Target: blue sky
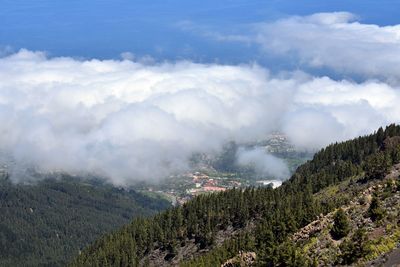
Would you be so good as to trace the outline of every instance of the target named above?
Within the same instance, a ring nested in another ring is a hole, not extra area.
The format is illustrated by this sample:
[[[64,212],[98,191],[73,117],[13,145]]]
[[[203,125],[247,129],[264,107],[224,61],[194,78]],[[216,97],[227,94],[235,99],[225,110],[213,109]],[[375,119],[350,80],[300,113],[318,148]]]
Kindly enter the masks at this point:
[[[108,1],[100,0],[41,0],[33,1],[11,0],[0,0],[0,47],[10,47],[15,51],[21,48],[33,50],[47,51],[51,56],[68,56],[88,58],[116,58],[123,52],[129,51],[138,56],[149,55],[158,60],[190,59],[199,62],[220,62],[233,64],[253,61],[262,62],[257,47],[231,42],[218,42],[193,32],[183,30],[179,25],[183,22],[189,22],[194,26],[224,33],[246,31],[248,25],[261,22],[272,21],[294,15],[307,15],[319,12],[346,11],[359,15],[362,22],[383,25],[397,24],[400,11],[400,1],[345,0],[329,1],[302,0],[298,1],[282,0],[261,1],[257,0],[205,0],[201,1],[163,0],[137,0],[133,1],[121,0]]]

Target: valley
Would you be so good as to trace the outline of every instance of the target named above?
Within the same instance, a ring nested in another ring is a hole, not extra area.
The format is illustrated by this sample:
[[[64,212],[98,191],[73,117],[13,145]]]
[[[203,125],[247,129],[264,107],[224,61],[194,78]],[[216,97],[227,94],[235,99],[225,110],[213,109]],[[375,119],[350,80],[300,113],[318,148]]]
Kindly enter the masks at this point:
[[[192,171],[176,175],[172,175],[163,179],[158,183],[152,184],[140,183],[133,186],[134,189],[149,195],[159,195],[167,199],[174,205],[181,205],[194,197],[198,195],[224,191],[235,188],[241,188],[271,186],[275,188],[281,185],[283,181],[282,178],[271,175],[255,172],[252,166],[238,166],[236,160],[237,149],[227,149],[220,155],[212,157],[209,155],[198,155],[192,161]],[[285,135],[279,133],[275,133],[270,135],[262,141],[240,145],[252,149],[259,148],[268,154],[283,160],[292,174],[299,166],[312,158],[313,152],[300,150],[296,149],[289,141]]]

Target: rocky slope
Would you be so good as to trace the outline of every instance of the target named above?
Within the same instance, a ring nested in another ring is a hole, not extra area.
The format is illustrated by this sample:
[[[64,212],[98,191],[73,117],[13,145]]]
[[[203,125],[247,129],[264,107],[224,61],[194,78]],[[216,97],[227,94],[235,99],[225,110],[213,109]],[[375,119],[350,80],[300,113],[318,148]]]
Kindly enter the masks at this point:
[[[335,212],[332,212],[318,218],[292,235],[291,240],[300,248],[299,251],[305,255],[313,265],[320,266],[348,265],[365,266],[395,266],[400,265],[400,188],[399,184],[400,165],[396,165],[391,170],[389,174],[382,180],[375,180],[364,184],[359,181],[347,181],[337,186],[331,187],[319,193],[319,197],[332,197],[332,192],[335,192],[335,197],[351,197],[350,203],[341,207],[345,212],[350,222],[350,233],[346,236],[338,240],[333,239],[331,232],[334,223],[333,218]],[[369,213],[371,202],[374,197],[379,200],[382,213],[382,218],[373,220]],[[362,240],[355,240],[356,231],[363,231]],[[348,259],[347,254],[353,254],[354,259]],[[354,246],[360,247],[358,251],[351,251],[359,248],[351,248]]]

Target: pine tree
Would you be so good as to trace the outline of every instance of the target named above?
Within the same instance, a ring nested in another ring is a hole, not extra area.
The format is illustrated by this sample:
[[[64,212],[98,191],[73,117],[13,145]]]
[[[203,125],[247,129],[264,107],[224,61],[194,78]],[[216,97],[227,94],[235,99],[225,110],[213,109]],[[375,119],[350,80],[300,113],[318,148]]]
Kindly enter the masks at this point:
[[[384,211],[381,206],[379,199],[375,196],[372,199],[370,206],[368,210],[368,214],[372,220],[373,221],[380,221],[384,216]]]
[[[346,214],[342,208],[340,208],[334,215],[334,224],[332,229],[331,230],[331,234],[334,239],[338,240],[346,236],[347,236],[350,231],[350,227],[349,220]]]
[[[350,264],[354,263],[358,259],[363,257],[368,254],[367,240],[366,233],[365,229],[361,228],[354,233],[354,234],[351,239],[346,241],[342,243],[340,247],[342,256],[342,264]]]

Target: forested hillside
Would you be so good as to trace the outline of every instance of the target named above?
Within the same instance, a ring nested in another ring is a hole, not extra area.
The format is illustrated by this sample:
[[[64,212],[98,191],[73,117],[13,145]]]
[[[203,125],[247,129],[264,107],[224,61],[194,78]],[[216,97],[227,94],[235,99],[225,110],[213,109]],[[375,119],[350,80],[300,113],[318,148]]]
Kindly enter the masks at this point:
[[[80,249],[86,246],[105,233],[120,227],[139,215],[151,215],[170,206],[166,200],[150,198],[136,192],[117,189],[109,185],[93,182],[83,182],[79,179],[62,175],[58,175],[32,185],[13,184],[3,176],[0,181],[0,266],[63,266],[77,255]]]
[[[346,198],[350,200],[334,211],[318,218],[289,237],[297,253],[302,255],[302,261],[311,264],[322,266],[351,265],[360,266],[373,266],[392,267],[395,263],[400,265],[400,185],[399,181],[400,169],[400,164],[395,164],[384,179],[376,179],[365,182],[345,181],[337,185],[333,185],[323,190],[316,195],[317,198]]]
[[[254,255],[254,265],[263,266],[296,266],[319,265],[314,259],[304,257],[290,239],[291,235],[314,220],[322,214],[327,214],[337,208],[350,202],[348,195],[327,197],[322,197],[318,194],[334,186],[345,182],[354,187],[384,178],[390,167],[400,161],[400,126],[390,125],[384,131],[381,127],[375,134],[340,143],[333,144],[318,152],[311,161],[299,167],[293,176],[280,187],[274,190],[270,188],[251,188],[244,190],[230,190],[226,192],[198,197],[182,206],[168,210],[148,219],[137,219],[117,232],[106,235],[84,250],[84,251],[70,266],[110,266],[165,265],[178,264],[182,266],[217,266],[238,255],[240,251],[248,251]]]

